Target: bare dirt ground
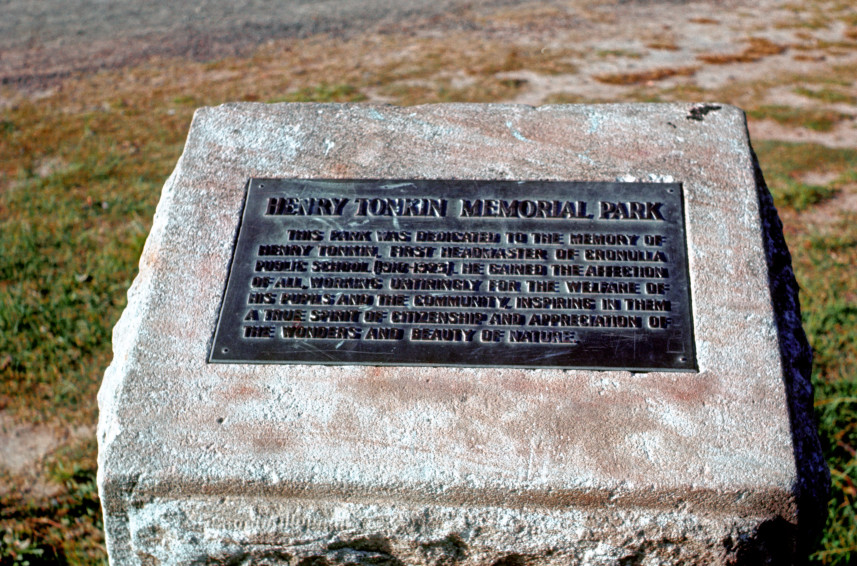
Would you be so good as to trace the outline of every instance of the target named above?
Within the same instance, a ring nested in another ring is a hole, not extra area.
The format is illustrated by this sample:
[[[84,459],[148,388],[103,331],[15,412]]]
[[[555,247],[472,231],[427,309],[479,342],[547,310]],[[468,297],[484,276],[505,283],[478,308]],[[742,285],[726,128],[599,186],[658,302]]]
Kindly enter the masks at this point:
[[[50,497],[60,490],[60,486],[46,479],[44,472],[44,465],[48,457],[59,448],[79,442],[94,436],[96,428],[92,425],[78,426],[50,424],[21,423],[0,411],[0,478],[6,473],[16,481],[0,481],[0,495],[12,489],[21,490],[33,497]]]
[[[117,0],[105,2],[95,0],[49,1],[9,0],[0,4],[0,83],[43,85],[79,72],[134,65],[153,57],[181,56],[201,60],[209,60],[231,55],[246,55],[263,42],[328,33],[346,36],[416,21],[425,22],[465,9],[480,10],[506,4],[514,4],[514,0],[210,0],[190,3],[143,3],[133,0]]]
[[[39,100],[105,70],[117,71],[116,81],[133,81],[138,66],[158,67],[160,61],[183,59],[205,61],[228,57],[238,62],[230,68],[192,71],[227,76],[290,72],[306,76],[331,66],[324,57],[350,57],[349,78],[377,72],[434,49],[470,58],[483,46],[514,45],[537,56],[527,59],[541,66],[509,64],[489,73],[497,84],[514,85],[498,97],[504,101],[535,105],[576,101],[724,100],[758,112],[749,124],[753,140],[811,141],[830,147],[857,148],[857,10],[846,2],[791,3],[782,0],[626,1],[547,0],[542,2],[507,0],[293,0],[289,2],[210,0],[198,3],[171,3],[169,9],[127,0],[106,3],[87,0],[69,2],[10,0],[0,3],[0,110],[24,99]],[[39,464],[56,448],[93,432],[92,428],[57,423],[31,424],[0,412],[0,472],[30,478],[30,486],[37,486]],[[400,93],[442,83],[455,92],[475,87],[484,73],[440,66],[394,79],[361,89],[371,102],[408,102]],[[846,187],[814,214],[824,216],[826,210],[857,210],[856,187]],[[239,62],[259,54],[281,53],[278,62],[259,70],[250,63],[241,71]],[[783,108],[799,110],[796,118],[783,117]],[[537,54],[551,55],[549,67]],[[816,114],[831,124],[812,122]],[[166,75],[164,80],[193,80]]]

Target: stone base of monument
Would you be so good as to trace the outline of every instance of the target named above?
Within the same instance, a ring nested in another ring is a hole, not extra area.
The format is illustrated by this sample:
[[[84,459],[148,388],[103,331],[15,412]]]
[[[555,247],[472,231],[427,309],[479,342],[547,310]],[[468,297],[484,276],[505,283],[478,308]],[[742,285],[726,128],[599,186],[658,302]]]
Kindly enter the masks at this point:
[[[412,107],[306,104],[236,104],[197,110],[183,155],[163,192],[124,314],[114,330],[114,358],[99,393],[99,480],[110,561],[115,564],[563,564],[788,564],[799,562],[821,526],[829,480],[812,419],[811,356],[800,323],[797,289],[775,210],[752,152],[741,110],[710,104],[569,106],[447,105]],[[381,179],[412,187],[398,200],[385,200],[396,188]],[[680,191],[672,204],[655,197],[660,189]],[[350,179],[352,184],[277,180]]]

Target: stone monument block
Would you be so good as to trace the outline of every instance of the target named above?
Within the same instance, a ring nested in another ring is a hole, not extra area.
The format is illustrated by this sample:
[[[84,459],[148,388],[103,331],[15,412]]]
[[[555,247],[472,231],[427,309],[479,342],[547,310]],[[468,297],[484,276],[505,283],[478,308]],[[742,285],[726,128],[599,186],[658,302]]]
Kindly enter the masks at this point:
[[[165,185],[126,308],[114,331],[114,357],[99,394],[99,480],[110,559],[113,564],[386,564],[390,565],[747,564],[799,562],[822,524],[829,480],[813,422],[809,348],[801,328],[796,286],[778,218],[751,148],[742,111],[722,104],[645,104],[584,106],[440,105],[414,107],[320,104],[232,104],[197,110],[182,157]]]

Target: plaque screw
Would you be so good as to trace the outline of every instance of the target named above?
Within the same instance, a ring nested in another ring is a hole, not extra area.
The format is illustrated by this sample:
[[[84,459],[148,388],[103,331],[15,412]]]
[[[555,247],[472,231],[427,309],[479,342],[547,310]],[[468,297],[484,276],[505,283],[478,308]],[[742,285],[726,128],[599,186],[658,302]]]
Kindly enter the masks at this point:
[[[222,351],[222,353],[228,353],[229,351],[229,349],[227,348],[223,348]]]

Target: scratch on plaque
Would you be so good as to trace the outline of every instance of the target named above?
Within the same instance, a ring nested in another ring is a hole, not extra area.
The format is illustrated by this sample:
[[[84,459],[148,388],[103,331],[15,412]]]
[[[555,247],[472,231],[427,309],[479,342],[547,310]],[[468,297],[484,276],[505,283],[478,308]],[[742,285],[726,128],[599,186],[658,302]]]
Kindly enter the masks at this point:
[[[315,217],[317,221],[321,224],[326,228],[335,229],[339,228],[340,224],[338,220],[333,217],[328,218],[328,217],[321,216],[319,217]],[[354,223],[349,223],[350,225]]]
[[[541,360],[545,360],[567,355],[567,352],[561,350],[560,352],[544,354],[542,355],[533,357],[533,361]]]
[[[514,137],[519,140],[525,142],[532,143],[532,141],[525,137],[517,130],[513,126],[512,122],[506,122],[506,126],[507,126]]]
[[[401,188],[410,188],[414,187],[414,183],[410,182],[404,182],[400,183],[396,183],[386,184],[380,185],[380,187],[387,190],[391,190]]]
[[[366,225],[371,223],[371,222],[368,218],[366,219],[348,221],[346,224],[347,227],[362,227]],[[330,224],[334,226],[334,223]]]
[[[595,162],[588,156],[584,153],[583,153],[576,154],[580,160],[590,165],[595,165]]]
[[[304,351],[308,351],[313,352],[320,356],[325,356],[331,361],[335,361],[338,359],[333,355],[329,354],[328,351],[334,351],[327,348],[318,347],[310,343],[306,342],[296,342],[294,345],[296,349],[303,349]],[[324,363],[323,360],[319,360],[318,359],[319,363]]]
[[[334,142],[328,139],[324,139],[324,155],[328,155],[331,149],[335,146]]]

